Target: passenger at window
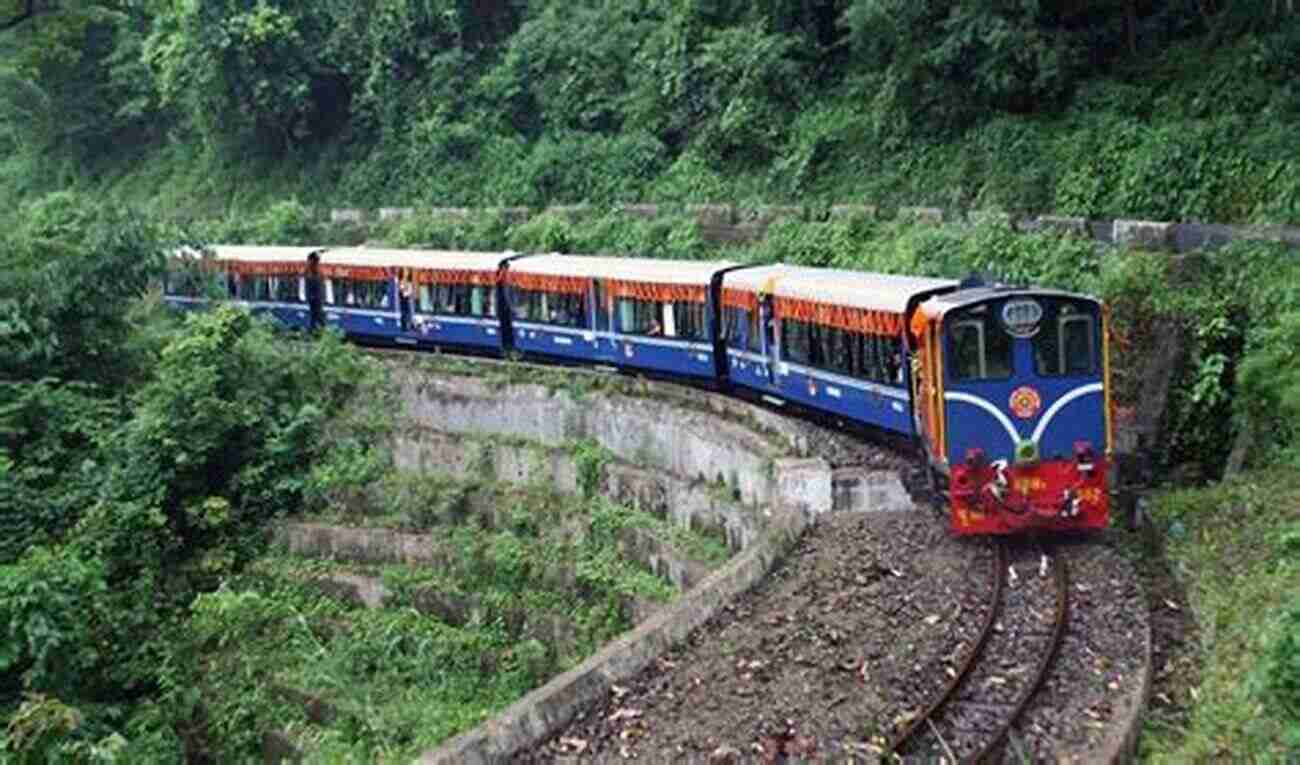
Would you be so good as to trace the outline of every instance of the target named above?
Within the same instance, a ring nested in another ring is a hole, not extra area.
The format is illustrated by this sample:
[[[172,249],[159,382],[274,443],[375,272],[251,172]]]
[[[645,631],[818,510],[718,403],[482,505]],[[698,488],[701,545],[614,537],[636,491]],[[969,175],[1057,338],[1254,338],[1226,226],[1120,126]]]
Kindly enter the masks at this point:
[[[409,281],[403,280],[400,284],[400,299],[399,304],[401,315],[401,324],[403,331],[408,331],[411,326],[412,300],[414,291],[413,286]]]

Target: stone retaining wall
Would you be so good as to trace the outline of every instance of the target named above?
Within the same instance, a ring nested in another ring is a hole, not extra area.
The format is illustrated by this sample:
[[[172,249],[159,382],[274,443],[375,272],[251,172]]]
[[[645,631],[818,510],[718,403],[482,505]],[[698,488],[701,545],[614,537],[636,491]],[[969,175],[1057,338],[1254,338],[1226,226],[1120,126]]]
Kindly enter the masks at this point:
[[[460,476],[477,476],[516,485],[545,482],[564,494],[579,492],[576,459],[569,449],[481,437],[471,433],[448,433],[414,426],[405,430],[395,441],[393,452],[396,466],[404,470],[443,473]],[[743,550],[757,537],[761,524],[756,509],[733,500],[729,485],[712,481],[687,480],[661,470],[639,467],[619,460],[607,463],[598,492],[617,503],[628,505],[683,526],[713,530],[733,550]]]
[[[740,502],[751,507],[778,506],[818,513],[832,508],[832,474],[824,460],[792,457],[794,437],[758,430],[757,424],[774,418],[757,407],[686,388],[670,394],[663,385],[648,395],[635,396],[605,391],[599,396],[577,397],[572,393],[535,384],[491,383],[475,377],[432,374],[415,359],[399,359],[389,363],[410,427],[399,439],[418,439],[418,429],[504,438],[525,438],[554,448],[579,439],[593,439],[620,460],[672,476],[679,481],[726,484],[738,492]],[[419,461],[422,447],[412,442],[398,447],[407,460]],[[741,413],[757,425],[751,428],[714,412]],[[689,409],[680,405],[685,397],[693,404]]]
[[[897,208],[897,218],[928,224],[965,222],[995,215],[1008,220],[1018,231],[1056,230],[1116,245],[1183,252],[1218,247],[1236,240],[1275,240],[1300,249],[1300,227],[1148,221],[1124,219],[1090,220],[1082,217],[1046,214],[1015,218],[1002,211],[967,211],[915,206]],[[870,203],[833,204],[828,207],[810,207],[774,205],[695,204],[684,207],[652,204],[624,204],[616,210],[621,214],[643,219],[683,213],[696,221],[704,238],[718,243],[750,243],[764,238],[770,225],[781,220],[810,221],[858,216],[876,218],[880,208]],[[341,208],[329,210],[328,220],[335,225],[362,226],[372,222],[385,222],[419,214],[463,220],[479,211],[460,207],[384,207],[375,209]],[[523,222],[536,214],[547,214],[575,222],[602,214],[606,211],[582,204],[551,207],[537,211],[524,207],[483,209],[482,213],[503,215],[511,223]]]

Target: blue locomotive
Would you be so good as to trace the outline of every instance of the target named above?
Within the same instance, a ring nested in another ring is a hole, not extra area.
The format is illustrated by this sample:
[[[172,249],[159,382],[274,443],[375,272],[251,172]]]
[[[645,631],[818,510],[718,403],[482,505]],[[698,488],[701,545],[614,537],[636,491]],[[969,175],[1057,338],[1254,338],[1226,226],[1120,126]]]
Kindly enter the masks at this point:
[[[705,381],[780,403],[791,402],[866,426],[916,439],[926,457],[933,488],[951,514],[952,529],[961,534],[1006,534],[1038,529],[1100,528],[1108,524],[1113,456],[1106,308],[1094,298],[1050,290],[802,267],[604,257],[342,248],[216,247],[204,253],[180,251],[166,281],[166,300],[179,307],[198,307],[216,296],[236,301],[295,330],[332,326],[361,342],[420,348],[445,347],[501,354],[512,351],[575,363],[618,367]]]

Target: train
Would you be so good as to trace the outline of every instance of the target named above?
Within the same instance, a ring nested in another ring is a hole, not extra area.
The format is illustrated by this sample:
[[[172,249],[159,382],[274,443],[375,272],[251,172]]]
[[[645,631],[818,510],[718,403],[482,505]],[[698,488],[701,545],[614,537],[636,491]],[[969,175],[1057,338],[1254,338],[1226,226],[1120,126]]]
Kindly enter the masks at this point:
[[[991,282],[883,274],[794,266],[571,255],[317,247],[214,246],[175,252],[164,283],[164,301],[180,309],[197,309],[217,299],[236,301],[290,329],[308,331],[331,326],[359,342],[414,349],[453,349],[504,356],[511,355],[663,375],[822,414],[913,443],[923,457],[929,492],[959,535],[1005,535],[1103,528],[1109,523],[1114,470],[1108,309],[1089,295]]]

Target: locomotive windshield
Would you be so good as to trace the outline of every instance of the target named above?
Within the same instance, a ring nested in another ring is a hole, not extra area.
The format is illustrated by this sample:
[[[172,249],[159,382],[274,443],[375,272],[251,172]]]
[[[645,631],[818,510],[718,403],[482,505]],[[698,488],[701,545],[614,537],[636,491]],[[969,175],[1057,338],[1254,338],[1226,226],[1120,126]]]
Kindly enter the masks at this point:
[[[955,313],[949,323],[952,343],[952,374],[955,380],[975,380],[1004,379],[1010,376],[1013,370],[1013,346],[1012,339],[998,321],[989,304],[981,304]]]
[[[1095,374],[1097,367],[1097,320],[1094,310],[1090,310],[1087,304],[1077,301],[1057,300],[1047,304],[1040,331],[1033,338],[1035,372],[1041,376],[1083,376]]]
[[[950,368],[953,379],[959,381],[1000,380],[1009,378],[1016,372],[1015,343],[1017,339],[1028,340],[1032,348],[1034,373],[1041,377],[1084,376],[1097,374],[1099,350],[1097,310],[1091,302],[1059,298],[1018,297],[1003,301],[980,304],[954,312],[948,321],[950,344]]]

